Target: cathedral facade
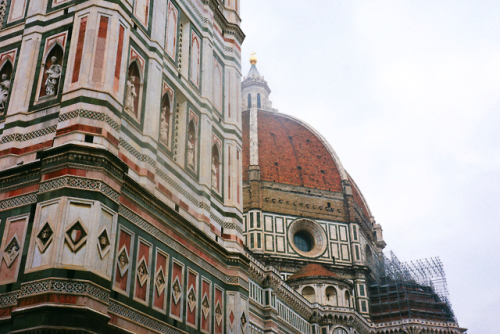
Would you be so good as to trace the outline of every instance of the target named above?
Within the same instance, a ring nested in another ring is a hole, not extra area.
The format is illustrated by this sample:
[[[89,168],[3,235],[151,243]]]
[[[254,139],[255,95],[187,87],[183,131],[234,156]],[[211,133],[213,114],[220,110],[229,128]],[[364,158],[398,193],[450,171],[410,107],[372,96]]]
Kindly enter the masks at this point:
[[[319,334],[372,333],[462,333],[446,295],[431,275],[418,276],[422,269],[385,256],[382,229],[374,219],[363,196],[326,140],[306,123],[273,109],[269,96],[271,89],[257,70],[255,57],[249,74],[241,80],[241,46],[245,36],[240,27],[240,0],[0,0],[0,333],[304,333]],[[442,279],[438,258],[431,265]]]

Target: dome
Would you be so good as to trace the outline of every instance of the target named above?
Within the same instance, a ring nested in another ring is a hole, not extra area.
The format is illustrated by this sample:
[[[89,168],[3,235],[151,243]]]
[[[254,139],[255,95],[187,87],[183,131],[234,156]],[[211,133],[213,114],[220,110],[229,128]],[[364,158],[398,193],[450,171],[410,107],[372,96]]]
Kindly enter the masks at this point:
[[[331,278],[329,277],[339,278],[339,276],[329,270],[318,264],[310,263],[296,271],[293,275],[288,278],[288,282],[300,279],[308,278],[313,277],[326,277]]]
[[[308,125],[290,116],[279,113],[259,110],[257,114],[258,134],[258,161],[260,168],[260,180],[337,192],[343,192],[342,182],[347,176],[333,151],[322,137]],[[248,181],[249,155],[249,147],[250,143],[249,134],[249,113],[243,113],[243,151],[244,181]]]

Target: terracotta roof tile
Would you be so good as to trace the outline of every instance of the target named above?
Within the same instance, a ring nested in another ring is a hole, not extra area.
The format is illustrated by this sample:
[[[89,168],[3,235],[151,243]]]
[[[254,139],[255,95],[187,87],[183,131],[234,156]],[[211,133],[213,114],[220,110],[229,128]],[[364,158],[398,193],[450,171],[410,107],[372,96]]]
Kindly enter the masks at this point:
[[[288,280],[292,280],[300,278],[313,277],[319,276],[334,277],[338,277],[337,275],[329,270],[318,264],[311,263],[303,267],[297,271],[290,277],[289,276]]]

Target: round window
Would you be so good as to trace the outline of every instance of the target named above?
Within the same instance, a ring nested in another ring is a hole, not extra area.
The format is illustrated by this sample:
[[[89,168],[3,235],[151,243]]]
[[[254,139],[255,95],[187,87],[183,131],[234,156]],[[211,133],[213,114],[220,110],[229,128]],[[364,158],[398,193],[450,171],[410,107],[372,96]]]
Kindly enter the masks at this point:
[[[290,226],[288,232],[288,239],[293,250],[299,255],[307,257],[317,257],[325,252],[327,244],[327,240],[325,232],[319,224],[307,219],[300,219],[293,222]]]
[[[310,233],[304,230],[302,230],[295,233],[294,238],[294,242],[297,248],[304,252],[309,252],[313,249],[314,245],[314,240]]]

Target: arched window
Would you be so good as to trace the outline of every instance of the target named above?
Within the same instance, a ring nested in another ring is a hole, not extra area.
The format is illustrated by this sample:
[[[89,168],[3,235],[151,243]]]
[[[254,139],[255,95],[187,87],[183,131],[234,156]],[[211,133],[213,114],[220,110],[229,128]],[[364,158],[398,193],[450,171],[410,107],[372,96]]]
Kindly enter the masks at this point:
[[[261,97],[259,92],[257,95],[257,107],[260,108],[261,108]]]
[[[7,108],[8,99],[10,95],[11,77],[12,77],[13,67],[11,62],[8,58],[4,63],[0,70],[0,115],[4,115]]]
[[[200,68],[200,38],[193,30],[191,40],[191,62],[190,69],[191,81],[198,87],[200,83],[199,84]]]
[[[48,98],[52,97],[57,96],[60,84],[61,77],[62,73],[62,63],[64,54],[63,49],[57,42],[46,56],[42,65],[42,83],[40,89],[39,96],[40,98],[44,97]]]
[[[214,60],[213,83],[213,98],[214,104],[216,108],[218,111],[222,111],[222,106],[223,96],[222,98],[223,90],[223,83],[222,70],[222,66],[216,58],[214,56]]]
[[[306,299],[311,303],[315,303],[316,301],[315,291],[312,287],[308,286],[302,290],[302,296]]]
[[[141,76],[140,72],[139,67],[136,61],[134,61],[129,65],[128,74],[126,88],[125,105],[125,109],[137,117],[139,112],[141,95]]]
[[[220,157],[219,150],[217,144],[214,144],[212,148],[212,165],[211,169],[212,177],[212,188],[218,192],[220,192]]]
[[[248,97],[247,107],[250,108],[251,108],[251,95],[249,92]]]
[[[325,293],[325,304],[328,305],[333,306],[337,306],[337,292],[335,288],[336,287],[330,286],[326,288]]]
[[[168,93],[165,93],[162,99],[161,111],[160,124],[160,140],[166,144],[168,147],[169,143],[170,126],[171,120],[171,107],[169,95]]]
[[[188,126],[188,131],[187,152],[187,166],[191,168],[192,170],[196,170],[196,156],[197,142],[196,129],[195,125],[194,120],[191,120]]]
[[[346,307],[350,307],[350,296],[349,291],[346,290],[344,296],[344,306]]]
[[[170,1],[168,7],[167,22],[166,45],[166,50],[170,57],[175,60],[176,47],[177,39],[177,29],[178,11],[176,7]]]

